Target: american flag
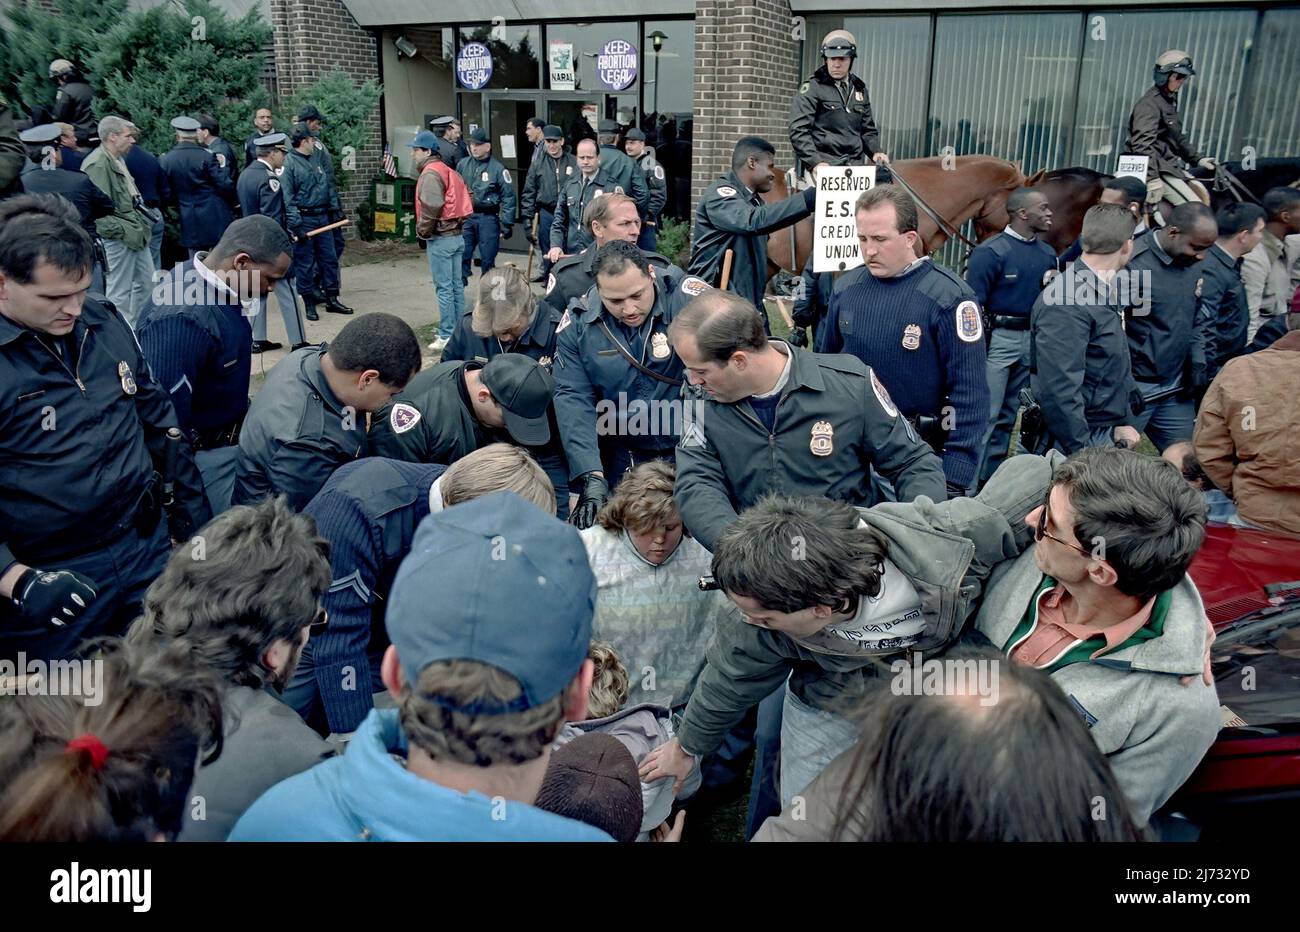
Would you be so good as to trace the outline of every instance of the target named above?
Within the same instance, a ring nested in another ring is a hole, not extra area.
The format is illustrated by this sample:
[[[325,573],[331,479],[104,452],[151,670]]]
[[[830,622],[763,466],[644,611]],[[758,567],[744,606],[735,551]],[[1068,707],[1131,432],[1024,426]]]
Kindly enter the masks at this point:
[[[384,174],[390,177],[397,177],[397,167],[396,162],[392,154],[390,145],[386,143],[384,148],[383,157],[383,170]]]

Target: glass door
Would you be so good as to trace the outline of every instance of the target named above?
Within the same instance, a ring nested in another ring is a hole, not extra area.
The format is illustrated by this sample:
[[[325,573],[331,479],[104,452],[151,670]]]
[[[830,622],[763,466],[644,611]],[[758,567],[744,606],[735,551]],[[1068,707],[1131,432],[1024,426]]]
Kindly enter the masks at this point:
[[[537,114],[539,100],[529,97],[492,97],[485,102],[488,113],[488,130],[493,146],[493,154],[508,170],[516,192],[518,208],[515,216],[508,221],[513,228],[511,237],[502,240],[502,249],[527,252],[528,244],[525,231],[519,223],[519,211],[522,206],[522,194],[533,151],[533,144],[529,142],[526,133],[527,121]],[[502,216],[502,224],[508,220]]]

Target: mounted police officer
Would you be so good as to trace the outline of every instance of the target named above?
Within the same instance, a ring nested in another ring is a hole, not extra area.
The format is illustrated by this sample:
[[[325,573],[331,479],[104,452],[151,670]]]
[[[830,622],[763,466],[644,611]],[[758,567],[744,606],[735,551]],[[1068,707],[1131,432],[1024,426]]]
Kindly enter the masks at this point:
[[[464,226],[465,247],[461,262],[462,284],[467,284],[472,268],[473,254],[477,246],[480,257],[481,272],[485,274],[494,267],[501,240],[510,237],[516,217],[517,199],[513,179],[503,164],[492,156],[490,136],[479,126],[471,135],[469,156],[460,160],[456,167],[470,191],[474,212]]]
[[[667,188],[664,170],[656,158],[654,149],[647,147],[645,133],[634,127],[626,133],[626,153],[643,171],[649,191],[649,199],[642,224],[638,245],[643,250],[654,252],[657,245],[657,230],[661,214],[667,199]]]
[[[241,174],[237,183],[237,192],[244,218],[261,214],[271,218],[291,235],[280,174],[287,154],[288,138],[282,131],[255,138],[257,157]],[[290,275],[277,282],[274,290],[292,350],[307,345],[305,326],[298,314],[296,295]],[[267,339],[267,330],[265,302],[261,303],[253,319],[253,354],[280,348],[281,344]]]
[[[1128,124],[1128,135],[1124,145],[1123,153],[1149,156],[1147,175],[1149,204],[1156,205],[1163,199],[1174,205],[1190,201],[1200,201],[1200,196],[1186,183],[1190,177],[1180,164],[1180,160],[1211,171],[1217,166],[1214,159],[1200,155],[1185,136],[1177,103],[1178,92],[1195,73],[1189,53],[1181,50],[1168,50],[1157,58],[1153,71],[1153,85],[1134,105]]]
[[[221,165],[216,156],[197,141],[200,124],[196,119],[180,115],[171,121],[178,144],[158,160],[166,178],[171,201],[177,206],[180,219],[181,245],[186,248],[190,259],[199,251],[210,250],[221,238],[233,218],[228,202],[234,187],[229,174]]]
[[[587,247],[591,241],[591,234],[581,225],[585,209],[593,200],[605,194],[617,193],[627,194],[627,188],[617,183],[605,170],[602,155],[594,139],[579,140],[576,149],[577,173],[561,189],[550,234],[551,247],[546,257],[552,262],[556,262],[564,255],[572,255]]]
[[[51,122],[66,122],[74,127],[78,145],[85,146],[97,138],[97,126],[94,114],[94,97],[92,88],[80,74],[72,62],[65,59],[55,59],[49,66],[49,76],[59,88],[52,110]]]
[[[654,271],[643,253],[631,242],[613,241],[597,250],[594,265],[596,283],[584,304],[574,301],[558,325],[555,408],[572,480],[581,482],[582,490],[570,520],[579,528],[588,527],[628,468],[653,458],[669,459],[683,427],[682,418],[671,415],[679,406],[683,367],[668,341],[667,328],[681,307],[710,286],[701,279]]]
[[[815,205],[815,189],[811,187],[780,202],[764,203],[760,195],[772,190],[775,179],[774,169],[775,149],[770,142],[754,135],[739,139],[733,151],[731,170],[711,185],[697,207],[688,272],[711,283],[719,283],[726,251],[732,250],[734,256],[726,289],[741,296],[757,308],[767,328],[767,317],[763,302],[767,278],[767,236],[774,231],[792,225],[812,213]]]
[[[634,160],[618,148],[620,137],[620,126],[616,120],[606,119],[599,122],[597,137],[600,147],[600,162],[602,172],[609,176],[622,191],[634,199],[644,222],[650,205],[650,192],[643,172]]]
[[[325,219],[329,224],[346,219],[338,191],[332,157],[320,137],[325,118],[316,107],[310,105],[303,108],[298,117],[298,124],[306,128],[313,138],[312,162],[321,168],[328,182],[329,196],[329,212]],[[339,227],[324,235],[329,235],[334,240],[334,251],[333,270],[330,276],[332,290],[327,290],[325,294],[326,310],[333,313],[352,314],[353,309],[341,303],[339,296],[339,288],[341,284],[341,274],[338,269],[338,261],[344,253],[345,243],[343,229]]]
[[[889,166],[889,156],[883,151],[865,82],[849,72],[857,55],[856,39],[847,30],[834,30],[825,37],[821,48],[823,64],[799,89],[790,106],[789,127],[791,146],[807,174],[822,166],[863,165],[869,159],[880,166]]]
[[[529,241],[538,248],[542,256],[541,270],[535,281],[545,281],[553,265],[549,255],[551,248],[551,228],[554,221],[554,214],[564,186],[580,173],[576,158],[565,150],[563,129],[554,125],[547,125],[541,130],[542,140],[526,177],[522,199],[522,222],[528,233]],[[538,219],[536,236],[531,232],[535,215]]]
[[[171,552],[170,539],[185,540],[211,517],[189,445],[181,436],[166,390],[156,382],[127,321],[110,305],[85,295],[91,276],[92,244],[71,204],[57,197],[21,195],[0,203],[0,384],[6,385],[7,401],[0,414],[0,562],[0,657],[12,661],[19,653],[46,660],[71,657],[85,638],[121,634],[137,615],[146,588],[161,571]]]
[[[309,232],[329,224],[332,214],[330,181],[322,164],[315,157],[315,138],[300,124],[291,137],[291,151],[287,154],[282,175],[288,230],[296,239],[293,255],[293,264],[296,287],[304,302],[306,318],[313,321],[319,320],[316,305],[324,303],[328,312],[351,314],[352,310],[341,305],[331,306],[327,301],[327,295],[337,295],[339,290],[338,258],[333,237],[327,234],[308,236]]]

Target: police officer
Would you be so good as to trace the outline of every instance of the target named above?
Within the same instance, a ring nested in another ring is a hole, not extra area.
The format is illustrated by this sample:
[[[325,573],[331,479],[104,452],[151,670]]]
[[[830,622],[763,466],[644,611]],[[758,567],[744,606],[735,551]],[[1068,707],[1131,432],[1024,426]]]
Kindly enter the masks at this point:
[[[600,147],[600,162],[602,171],[611,178],[616,186],[633,198],[644,221],[650,206],[650,192],[644,174],[635,161],[618,148],[620,127],[616,120],[606,119],[599,123],[597,137]]]
[[[220,125],[216,118],[209,114],[200,114],[197,118],[200,125],[197,135],[197,141],[215,155],[220,166],[231,178],[231,192],[239,174],[240,164],[232,145],[220,136]]]
[[[446,139],[456,148],[456,165],[462,160],[469,157],[471,153],[463,135],[461,125],[459,121],[453,117],[451,123],[448,125]]]
[[[136,328],[141,347],[158,382],[169,392],[181,432],[192,441],[196,462],[214,515],[228,508],[234,484],[239,430],[247,411],[251,355],[250,311],[291,268],[293,244],[286,232],[268,216],[255,215],[233,221],[211,252],[199,252],[187,263],[166,271],[153,289]]]
[[[137,188],[145,209],[144,213],[151,221],[151,233],[148,247],[155,271],[161,267],[161,249],[165,231],[165,219],[162,209],[163,204],[172,200],[168,181],[157,156],[139,144],[143,133],[136,124],[128,123],[128,131],[134,142],[122,159]]]
[[[448,136],[451,125],[456,122],[454,116],[444,115],[430,120],[430,128],[437,140],[439,154],[442,162],[454,169],[459,163],[461,156],[459,148]]]
[[[582,220],[586,208],[595,198],[612,193],[626,194],[628,189],[618,183],[604,170],[603,157],[594,140],[586,139],[578,141],[576,150],[577,174],[562,186],[550,233],[551,247],[546,257],[554,264],[564,255],[572,255],[587,247],[591,241],[590,232],[583,227]],[[638,223],[640,210],[638,206]]]
[[[127,322],[112,306],[85,295],[91,275],[92,244],[71,204],[53,196],[18,195],[0,204],[0,384],[6,386],[7,400],[0,413],[0,561],[0,656],[11,661],[19,654],[46,660],[70,657],[85,638],[122,633],[138,613],[144,590],[162,569],[170,553],[169,537],[184,541],[210,517],[191,451],[177,430],[176,417],[165,390],[156,382]]]
[[[918,434],[941,454],[950,496],[960,495],[976,483],[990,406],[982,312],[973,292],[961,278],[926,257],[916,258],[918,212],[912,197],[893,185],[879,185],[861,194],[855,206],[855,220],[866,265],[840,276],[832,292],[829,318],[818,351],[851,353],[868,365],[890,391],[904,417],[913,422]]]
[[[298,118],[298,125],[306,128],[313,138],[313,163],[322,169],[328,181],[330,204],[328,219],[330,223],[344,220],[345,216],[338,190],[332,158],[320,137],[325,118],[316,107],[310,105],[303,108]],[[328,234],[333,238],[335,257],[332,279],[335,283],[333,290],[326,292],[326,308],[330,313],[353,314],[352,309],[340,303],[338,287],[341,283],[341,274],[337,267],[337,260],[342,257],[345,247],[345,239],[342,227],[337,227]]]
[[[1019,394],[1029,380],[1030,344],[1029,333],[1030,311],[1042,287],[1057,273],[1056,251],[1038,237],[1051,229],[1052,212],[1044,192],[1024,186],[1010,193],[1005,206],[1011,221],[1002,232],[979,244],[969,256],[966,280],[985,313],[991,333],[987,349],[987,379],[990,396],[988,427],[981,448],[985,453],[979,479],[985,482],[1005,458],[1019,407]]]
[[[296,240],[293,254],[295,285],[304,302],[306,319],[318,321],[317,304],[324,303],[328,312],[352,314],[352,308],[328,304],[326,296],[339,292],[338,261],[333,237],[327,234],[307,235],[311,231],[330,224],[332,215],[330,182],[322,163],[314,157],[316,139],[300,124],[291,137],[291,150],[286,157],[282,177],[288,228]]]
[[[1136,444],[1140,436],[1133,428],[1133,403],[1139,399],[1132,379],[1128,342],[1123,328],[1127,296],[1113,283],[1133,254],[1132,220],[1127,208],[1113,204],[1098,205],[1088,209],[1082,224],[1083,255],[1055,278],[1036,298],[1031,311],[1030,381],[1035,404],[1025,409],[1021,426],[1021,444],[1032,452],[1043,452],[1052,446],[1069,455],[1091,445]]]
[[[534,281],[545,281],[553,265],[548,255],[551,249],[551,229],[561,192],[567,182],[579,175],[577,159],[565,150],[563,130],[556,125],[546,125],[541,132],[540,154],[535,157],[526,177],[522,199],[522,223],[528,232],[529,242],[538,247],[542,257],[542,266],[539,275]],[[536,235],[532,232],[535,215],[538,219]]]
[[[56,124],[48,124],[22,131],[18,136],[26,149],[27,160],[19,177],[22,190],[29,194],[57,194],[69,200],[80,214],[82,226],[92,238],[97,236],[94,220],[114,214],[113,200],[96,186],[84,173],[63,168],[63,148],[56,143],[62,133]],[[102,277],[102,262],[98,270]],[[102,285],[96,292],[102,294]]]
[[[298,511],[308,503],[338,466],[367,454],[365,415],[385,407],[419,370],[422,360],[418,340],[408,324],[391,314],[373,311],[347,323],[332,343],[299,349],[272,368],[263,386],[251,404],[239,437],[239,452],[232,504],[248,504],[283,493],[291,507]]]
[[[822,44],[822,66],[800,87],[791,104],[789,120],[790,141],[795,153],[807,173],[821,166],[863,165],[869,159],[881,166],[889,166],[889,157],[882,149],[878,130],[874,121],[870,99],[864,81],[849,72],[857,55],[856,40],[847,30],[835,30],[828,34]]]
[[[1178,162],[1182,160],[1208,170],[1216,168],[1215,159],[1200,156],[1183,133],[1181,117],[1178,110],[1177,95],[1189,77],[1195,74],[1189,54],[1181,50],[1168,50],[1157,58],[1153,71],[1153,84],[1134,105],[1128,124],[1128,132],[1123,151],[1128,154],[1149,156],[1147,173],[1148,203],[1155,205],[1165,198],[1175,205],[1196,198],[1195,194],[1186,184],[1185,179],[1189,177]]]
[[[1203,259],[1217,238],[1218,227],[1212,211],[1198,201],[1180,204],[1170,212],[1165,226],[1149,235],[1136,247],[1128,265],[1131,299],[1125,321],[1133,372],[1144,407],[1134,426],[1144,433],[1161,452],[1171,444],[1191,437],[1195,421],[1195,401],[1208,385],[1209,356],[1215,345],[1215,319],[1200,299],[1203,292]]]
[[[70,61],[56,58],[49,66],[49,76],[56,84],[58,88],[50,122],[64,122],[73,125],[78,145],[86,146],[93,140],[97,140],[97,125],[94,113],[94,99],[93,90]]]
[[[593,242],[578,254],[562,258],[556,263],[548,280],[544,300],[559,312],[565,310],[575,298],[583,302],[595,283],[593,266],[598,249],[610,241],[620,240],[635,244],[638,238],[640,220],[635,203],[626,194],[608,194],[589,202],[583,215],[583,229],[591,234]],[[672,271],[680,281],[687,274],[658,253],[641,251],[652,267],[661,272]]]
[[[625,145],[628,157],[634,161],[644,174],[649,193],[648,202],[637,246],[652,253],[656,249],[658,223],[667,198],[667,188],[664,170],[656,158],[654,150],[646,146],[646,135],[639,129],[634,127],[627,132]]]
[[[494,267],[501,240],[510,237],[516,216],[517,200],[513,179],[504,165],[492,156],[490,137],[481,126],[471,133],[470,156],[460,160],[456,168],[470,190],[474,211],[464,226],[465,247],[462,258],[462,284],[467,284],[472,268],[473,254],[477,246],[480,257],[481,271],[485,274]]]
[[[1263,240],[1266,214],[1262,206],[1241,202],[1224,206],[1216,215],[1219,235],[1215,245],[1207,253],[1203,268],[1204,277],[1201,298],[1206,311],[1214,320],[1216,337],[1213,351],[1207,353],[1208,364],[1207,381],[1211,382],[1226,362],[1246,351],[1248,330],[1250,321],[1249,307],[1241,272],[1244,257]]]
[[[1098,202],[1104,204],[1116,204],[1128,208],[1132,214],[1135,222],[1134,237],[1135,245],[1141,242],[1141,238],[1149,233],[1150,229],[1146,222],[1145,205],[1147,187],[1143,180],[1131,175],[1124,175],[1108,179],[1103,182]],[[1081,235],[1066,250],[1058,259],[1058,268],[1063,270],[1083,253]]]
[[[753,306],[738,296],[710,289],[680,313],[669,334],[683,365],[699,410],[683,434],[676,451],[677,476],[674,496],[686,527],[710,551],[738,513],[768,494],[821,495],[863,506],[871,501],[871,472],[877,470],[894,484],[900,500],[909,501],[922,494],[941,502],[945,497],[944,475],[939,460],[908,426],[873,370],[848,355],[819,355],[766,336]]]
[[[197,141],[200,123],[192,117],[178,116],[171,121],[177,141],[176,146],[160,158],[160,165],[167,180],[171,202],[177,206],[180,219],[181,245],[186,248],[190,259],[199,251],[210,250],[221,238],[233,218],[228,202],[234,186],[227,171],[222,167],[216,156]]]
[[[634,243],[614,240],[597,249],[593,268],[597,282],[583,304],[574,301],[558,325],[555,407],[572,480],[581,482],[582,490],[570,520],[581,529],[589,526],[626,470],[640,462],[669,457],[683,427],[682,418],[669,416],[678,405],[683,364],[673,353],[666,330],[681,307],[710,286],[698,278],[657,273]]]
[[[734,147],[731,170],[711,185],[697,208],[688,271],[712,283],[720,283],[726,250],[733,250],[733,261],[726,289],[743,297],[758,309],[766,328],[768,318],[762,301],[767,279],[767,235],[807,217],[815,207],[815,189],[809,188],[780,202],[766,204],[760,196],[773,188],[775,149],[770,142],[755,136],[741,137]]]
[[[241,173],[236,186],[243,217],[258,215],[268,216],[289,233],[289,224],[280,175],[287,153],[288,138],[284,132],[275,132],[256,138],[257,158]],[[291,274],[276,283],[274,290],[292,350],[308,345],[304,325],[298,313],[297,300]],[[252,352],[256,354],[282,347],[278,342],[268,340],[265,306],[263,301],[253,319],[253,337]]]
[[[258,158],[256,140],[273,132],[273,115],[271,109],[263,107],[256,110],[254,118],[254,132],[244,141],[244,152],[245,156],[244,163],[245,168]]]

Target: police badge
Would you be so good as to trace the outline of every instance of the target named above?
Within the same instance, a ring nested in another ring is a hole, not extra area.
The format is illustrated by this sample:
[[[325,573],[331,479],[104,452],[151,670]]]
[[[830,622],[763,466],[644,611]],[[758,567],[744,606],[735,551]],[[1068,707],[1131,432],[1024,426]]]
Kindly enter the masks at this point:
[[[565,176],[571,176],[573,165],[565,165]]]
[[[662,332],[656,332],[652,335],[651,342],[651,352],[654,359],[661,360],[667,359],[671,355],[671,351],[666,334]]]
[[[1199,298],[1202,293],[1203,281],[1203,277],[1198,278],[1195,288],[1195,296]]]
[[[548,355],[544,355],[538,359],[538,363],[542,368],[550,369],[552,364],[552,357]]]
[[[130,368],[127,362],[120,361],[117,368],[118,373],[124,394],[131,396],[135,395],[138,389]]]
[[[982,322],[977,303],[972,300],[965,300],[958,305],[955,311],[955,322],[958,337],[964,342],[974,342],[983,338]]]
[[[919,349],[921,338],[921,329],[918,324],[913,323],[907,325],[904,329],[902,339],[902,345],[905,349],[913,351]]]
[[[833,452],[833,426],[827,421],[817,421],[811,429],[810,449],[813,455],[823,457],[830,456]]]
[[[396,403],[390,415],[390,425],[395,434],[400,434],[410,430],[417,425],[421,418],[421,412],[411,405],[404,403]]]
[[[481,174],[481,179],[483,182],[487,182],[491,179],[488,171],[483,171]]]

